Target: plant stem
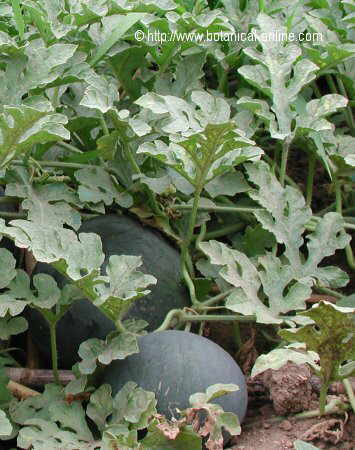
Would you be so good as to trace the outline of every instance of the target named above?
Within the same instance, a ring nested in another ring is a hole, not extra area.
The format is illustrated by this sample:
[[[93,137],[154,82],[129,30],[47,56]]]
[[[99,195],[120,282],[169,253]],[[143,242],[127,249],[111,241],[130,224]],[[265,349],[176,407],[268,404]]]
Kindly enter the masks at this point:
[[[332,93],[337,93],[337,88],[333,79],[331,75],[330,74],[326,74],[328,75],[325,75],[326,80],[329,88]]]
[[[193,305],[199,303],[197,299],[194,285],[192,281],[189,273],[187,269],[187,263],[188,257],[189,247],[192,241],[197,216],[200,197],[202,190],[202,184],[196,188],[192,209],[190,215],[187,233],[185,238],[182,244],[181,251],[181,270],[184,278],[189,290],[191,300]]]
[[[346,116],[347,122],[349,127],[352,132],[355,130],[355,123],[353,115],[352,110],[349,104],[348,104],[345,111],[346,111]],[[344,97],[348,98],[348,94],[347,93],[344,85],[343,82],[339,76],[336,77],[336,78],[339,91]]]
[[[241,349],[243,344],[242,342],[240,330],[240,326],[238,322],[234,324],[233,325],[233,332],[234,336],[237,346],[238,350],[240,350]]]
[[[314,177],[315,169],[316,157],[314,153],[312,152],[309,157],[308,164],[307,184],[306,191],[306,205],[311,206],[313,194],[313,189]]]
[[[192,304],[196,306],[200,304],[200,303],[197,299],[196,294],[195,287],[191,278],[189,272],[187,268],[186,257],[187,259],[188,247],[183,254],[183,251],[181,254],[181,269],[183,277],[187,285],[189,292]]]
[[[77,163],[73,163],[54,161],[39,160],[35,162],[41,166],[65,169],[75,169],[92,168],[96,168],[96,166],[92,165],[83,164]],[[28,165],[23,161],[17,160],[13,160],[11,163],[14,165],[24,166]],[[115,174],[114,170],[106,167],[105,170],[106,170],[110,173]]]
[[[342,200],[341,189],[341,185],[337,176],[335,174],[334,179],[335,194],[336,212],[337,212],[342,215]],[[354,257],[350,243],[346,245],[345,250],[348,266],[353,270],[355,270],[355,261]],[[345,231],[342,232],[345,233]]]
[[[321,415],[324,415],[325,411],[326,402],[327,398],[328,385],[327,384],[323,382],[321,385],[320,389],[319,398],[319,410]]]
[[[84,152],[72,145],[63,141],[59,141],[57,144],[68,150],[73,153],[78,153],[82,154]]]
[[[325,287],[319,286],[316,285],[315,288],[316,291],[323,294],[329,295],[335,297],[339,299],[343,297],[343,295],[331,289]]]
[[[288,156],[289,152],[289,148],[290,144],[288,140],[285,140],[283,143],[281,158],[280,175],[280,183],[283,187],[285,184],[285,180],[287,164]]]
[[[26,213],[14,212],[9,212],[1,211],[0,213],[0,217],[7,219],[25,219],[27,218],[27,214]]]
[[[290,185],[295,188],[295,189],[300,190],[300,188],[296,182],[289,176],[286,173],[285,175],[285,181]],[[264,154],[263,156],[263,160],[264,158],[272,167],[274,164],[274,162],[268,155]],[[280,169],[278,165],[275,165],[275,167],[276,171],[280,173]]]
[[[345,378],[344,380],[343,378],[343,384],[348,397],[352,408],[354,413],[355,413],[355,397],[353,389],[349,379]]]
[[[262,210],[262,208],[252,207],[242,207],[220,206],[198,206],[198,203],[197,206],[197,211],[217,212],[224,213],[222,212],[239,213],[254,213],[254,212]],[[172,209],[179,210],[191,210],[195,207],[194,206],[188,205],[174,205],[173,204]]]
[[[217,230],[212,231],[205,234],[205,240],[209,240],[219,238],[231,233],[234,233],[241,230],[245,227],[245,223],[240,222],[235,224],[234,224],[223,227],[222,227]]]
[[[322,95],[316,82],[315,80],[311,85],[313,89],[314,93],[315,94],[317,98],[321,98],[322,96]]]
[[[103,131],[104,135],[110,135],[109,130],[106,123],[105,118],[103,114],[104,113],[100,113],[100,121]]]
[[[234,292],[235,288],[232,288],[228,290],[209,299],[203,302],[201,302],[200,307],[202,309],[205,307],[211,306],[219,302],[229,295],[233,292]]]
[[[244,322],[246,323],[255,321],[255,316],[222,315],[192,314],[184,312],[183,310],[176,309],[170,311],[166,316],[163,322],[160,327],[155,330],[155,332],[163,331],[167,330],[170,326],[174,319],[177,319],[179,323],[188,322],[224,322],[222,321],[231,322]]]
[[[57,322],[48,321],[50,332],[51,350],[52,368],[54,379],[56,384],[60,384],[60,381],[58,369],[58,354],[57,350],[56,333],[56,328]]]

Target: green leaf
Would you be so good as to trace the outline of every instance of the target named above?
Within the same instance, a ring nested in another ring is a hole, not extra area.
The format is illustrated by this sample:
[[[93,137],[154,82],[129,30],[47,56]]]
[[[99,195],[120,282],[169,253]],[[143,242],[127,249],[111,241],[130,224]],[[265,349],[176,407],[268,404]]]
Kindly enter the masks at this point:
[[[8,340],[11,336],[15,335],[20,334],[27,330],[28,326],[28,323],[26,319],[22,317],[17,317],[11,318],[13,317],[5,318],[0,318],[0,339],[4,340]]]
[[[11,281],[15,278],[17,273],[16,270],[16,261],[12,253],[8,250],[4,248],[0,248],[0,258],[2,269],[0,273],[0,289],[3,289],[8,286]]]
[[[24,39],[25,25],[23,18],[20,4],[19,0],[12,0],[12,7],[16,24],[17,30],[19,34],[20,39],[22,40]]]
[[[88,442],[78,438],[75,432],[63,430],[54,422],[47,421],[39,418],[37,419],[33,418],[28,420],[25,427],[21,428],[17,440],[17,444],[19,448],[26,449],[31,448],[34,450],[41,450],[45,448],[49,448],[52,450],[61,450],[65,448],[67,450],[83,450],[88,448]]]
[[[327,213],[322,219],[318,221],[314,232],[308,235],[308,258],[305,262],[300,249],[304,243],[303,235],[307,224],[312,216],[311,210],[305,203],[304,197],[299,191],[289,186],[283,188],[272,173],[268,165],[262,161],[251,165],[247,165],[247,171],[249,180],[258,186],[259,190],[252,190],[248,192],[251,198],[259,203],[264,209],[254,211],[255,216],[265,229],[273,233],[278,243],[284,244],[285,248],[283,255],[288,259],[293,278],[308,284],[314,279],[318,279],[323,283],[336,287],[344,286],[347,282],[348,278],[346,274],[338,268],[329,267],[317,267],[324,258],[333,254],[336,250],[344,248],[349,242],[350,237],[343,232],[344,222],[341,216],[336,213]]]
[[[30,150],[34,144],[50,142],[71,138],[69,132],[62,126],[68,122],[66,116],[52,112],[47,106],[45,110],[38,109],[23,105],[18,107],[6,106],[3,109],[4,112],[0,114],[0,167],[4,167],[13,158]]]
[[[108,417],[112,414],[114,407],[113,399],[111,395],[112,391],[111,386],[107,384],[103,384],[95,392],[91,394],[89,404],[88,404],[86,413],[90,419],[94,421],[99,430],[102,431],[106,428],[106,424]]]
[[[114,411],[110,420],[110,424],[127,423],[131,424],[131,429],[141,430],[147,427],[149,422],[150,417],[156,414],[156,406],[157,402],[154,393],[146,391],[139,387],[133,382],[127,382],[119,392],[114,396]]]
[[[354,308],[339,307],[330,303],[321,301],[319,304],[314,305],[311,309],[300,314],[312,319],[314,323],[292,330],[284,330],[278,331],[282,338],[290,342],[302,342],[306,344],[308,350],[318,353],[321,368],[319,374],[325,390],[331,382],[336,381],[340,379],[340,368],[343,362],[355,359],[355,324],[353,317],[355,310]]]
[[[192,407],[197,407],[202,404],[209,403],[214,399],[239,390],[238,386],[234,384],[216,384],[208,387],[205,393],[195,393],[189,397],[189,402]]]
[[[311,210],[306,206],[304,198],[297,190],[292,187],[283,188],[272,173],[268,165],[263,162],[247,166],[247,171],[249,180],[258,186],[258,190],[249,191],[250,197],[261,205],[264,209],[254,213],[259,222],[263,225],[264,228],[274,234],[278,242],[285,245],[285,255],[292,266],[296,270],[300,270],[301,266],[301,259],[299,250],[303,243],[302,235],[305,229],[305,224],[309,221],[312,216]]]
[[[216,177],[223,174],[235,166],[244,162],[252,160],[258,160],[262,154],[262,150],[254,145],[254,142],[244,137],[242,132],[236,129],[232,122],[228,122],[221,124],[208,124],[204,130],[200,133],[191,135],[188,139],[181,140],[177,143],[172,143],[168,146],[164,142],[159,140],[154,143],[145,143],[140,146],[137,153],[146,153],[162,161],[173,168],[188,181],[196,187],[201,183],[202,176],[205,182],[213,180]]]
[[[137,353],[139,350],[136,335],[129,333],[121,333],[117,336],[113,336],[109,335],[105,340],[94,338],[87,340],[80,345],[78,353],[82,360],[79,364],[79,370],[83,375],[87,375],[93,373],[98,363],[106,365],[110,364],[114,360],[121,360],[132,354]]]
[[[16,276],[9,284],[6,291],[0,295],[0,317],[4,317],[7,312],[14,316],[20,314],[27,305],[31,304],[40,308],[51,308],[57,303],[60,297],[60,291],[55,280],[50,276],[46,274],[39,274],[35,275],[33,280],[34,286],[34,290],[31,290],[30,279],[26,272],[18,268]]]
[[[131,195],[124,192],[113,175],[111,175],[104,169],[100,167],[96,167],[92,168],[86,168],[75,171],[75,177],[79,184],[78,193],[80,201],[85,202],[99,203],[102,202],[106,205],[110,205],[115,201],[120,207],[128,208],[132,206],[133,202]]]
[[[101,309],[105,310],[107,315],[111,316],[114,319],[121,316],[122,312],[127,310],[134,300],[148,294],[150,291],[145,289],[150,285],[156,284],[157,280],[153,276],[144,274],[137,269],[142,265],[142,260],[141,256],[125,255],[120,256],[114,255],[109,258],[106,270],[107,275],[98,277],[95,289],[98,298],[93,302],[97,306],[101,306]]]
[[[311,292],[309,287],[301,283],[297,283],[286,291],[294,278],[290,266],[283,266],[278,258],[270,254],[258,259],[264,270],[258,271],[258,267],[243,253],[229,248],[224,244],[214,241],[200,243],[201,250],[210,258],[211,263],[220,266],[219,275],[226,281],[236,288],[227,298],[226,307],[235,312],[245,315],[255,315],[257,322],[266,323],[281,323],[284,319],[281,314],[298,309],[305,309],[304,301],[308,298]],[[269,306],[265,305],[259,293],[260,287],[263,287],[264,293],[268,296]]]
[[[277,121],[278,127],[269,129],[272,137],[278,139],[290,139],[292,135],[292,121],[296,115],[293,109],[293,103],[301,89],[313,80],[318,67],[307,59],[300,59],[302,52],[300,46],[293,42],[289,42],[282,39],[268,38],[268,36],[274,36],[277,32],[281,37],[283,33],[287,33],[287,28],[281,25],[279,21],[261,12],[256,19],[259,29],[253,30],[262,49],[261,53],[250,47],[243,50],[250,58],[260,63],[255,65],[245,65],[237,70],[248,82],[257,87],[272,100],[272,109]]]
[[[205,185],[205,189],[212,198],[222,195],[233,196],[238,193],[247,192],[250,188],[244,177],[242,173],[238,172],[230,172],[216,178]]]
[[[71,430],[75,432],[78,439],[83,440],[89,441],[93,439],[92,434],[86,422],[85,416],[85,412],[82,405],[79,402],[75,401],[70,404],[64,400],[60,401],[62,402],[57,402],[49,406],[49,412],[51,416],[52,421],[59,423],[62,428]]]
[[[0,409],[0,436],[7,436],[11,434],[13,429],[11,423],[7,417],[5,412],[4,411]]]
[[[316,352],[309,351],[305,351],[304,345],[298,343],[296,344],[288,345],[283,348],[275,349],[266,354],[260,355],[255,362],[251,373],[251,377],[254,377],[269,369],[277,370],[284,366],[289,361],[299,365],[304,364],[308,364],[318,371],[319,367],[317,363],[319,357]]]
[[[300,113],[296,120],[298,129],[300,133],[306,133],[310,131],[314,131],[319,132],[325,130],[334,130],[334,125],[325,119],[325,117],[337,111],[338,109],[346,107],[348,100],[344,96],[337,94],[328,94],[319,99],[310,100],[306,105],[306,109]]]
[[[110,110],[113,106],[115,101],[118,101],[118,92],[115,81],[105,77],[102,75],[98,75],[93,72],[84,78],[88,86],[86,88],[83,97],[79,104],[88,108],[97,109],[102,113],[105,113]]]
[[[114,20],[115,27],[108,33],[106,35],[104,40],[101,44],[96,50],[90,61],[90,65],[93,66],[99,62],[116,42],[120,40],[127,31],[135,24],[139,21],[145,18],[146,14],[130,13],[126,15],[120,15],[110,16],[110,21]]]
[[[66,64],[74,54],[77,48],[77,45],[61,43],[60,42],[46,47],[43,41],[38,39],[29,41],[18,53],[16,57],[8,58],[7,65],[5,72],[0,70],[0,105],[17,105],[21,109],[22,98],[32,90],[38,88],[42,89],[47,85],[55,81],[63,74]],[[61,118],[66,117],[59,114],[53,114],[53,126]],[[7,48],[14,52],[13,47],[10,42],[6,42]]]

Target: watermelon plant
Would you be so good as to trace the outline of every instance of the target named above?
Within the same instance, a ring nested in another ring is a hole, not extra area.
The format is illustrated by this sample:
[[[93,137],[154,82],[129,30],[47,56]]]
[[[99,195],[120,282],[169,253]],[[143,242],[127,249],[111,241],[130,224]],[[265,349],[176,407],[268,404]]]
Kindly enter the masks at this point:
[[[351,241],[354,228],[355,125],[354,116],[354,1],[320,1],[186,0],[56,0],[0,0],[0,438],[9,448],[44,449],[221,449],[238,441],[248,402],[245,375],[280,369],[288,362],[308,365],[320,379],[320,413],[355,410],[355,401],[350,379],[354,374],[354,297],[351,292],[355,265]],[[30,390],[12,375],[18,366],[30,368],[38,377],[36,390]],[[333,381],[342,381],[347,395],[335,404],[327,402],[327,393]],[[214,336],[210,329],[216,321],[236,345],[222,350],[223,336]],[[327,295],[337,304],[321,301],[310,307],[316,295]],[[240,358],[248,352],[248,365]],[[305,445],[298,439],[295,449]],[[243,363],[244,375],[236,362]]]

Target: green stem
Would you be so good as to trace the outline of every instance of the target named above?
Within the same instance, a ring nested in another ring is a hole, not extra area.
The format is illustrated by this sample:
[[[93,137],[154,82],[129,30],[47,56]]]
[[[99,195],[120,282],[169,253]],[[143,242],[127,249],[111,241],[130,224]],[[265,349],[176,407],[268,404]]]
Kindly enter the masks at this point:
[[[283,143],[281,158],[280,175],[280,182],[283,187],[285,184],[285,178],[286,174],[287,162],[288,158],[289,150],[290,145],[288,140],[285,140]]]
[[[342,202],[341,185],[337,176],[335,174],[334,176],[335,198],[336,208],[336,212],[337,212],[342,215]],[[352,249],[350,243],[346,245],[345,250],[348,266],[353,270],[355,270],[355,261]],[[345,233],[345,231],[342,232]]]
[[[56,384],[60,384],[60,380],[58,368],[58,354],[57,350],[56,333],[56,329],[57,321],[53,322],[48,320],[50,332],[51,350],[52,368],[54,379]]]
[[[100,113],[100,121],[103,131],[104,135],[109,135],[109,133],[110,135],[109,130],[107,126],[107,122],[106,124],[105,118],[103,114],[104,113]]]
[[[337,93],[337,88],[333,79],[331,75],[330,74],[326,74],[328,75],[325,75],[326,80],[329,88],[332,93]]]
[[[321,415],[324,415],[325,411],[326,402],[327,398],[328,385],[324,383],[323,382],[320,389],[319,400],[319,410]]]
[[[57,144],[68,150],[73,153],[82,153],[84,152],[74,146],[70,144],[63,141],[59,141]]]
[[[92,168],[96,168],[96,166],[92,165],[83,164],[75,163],[62,162],[56,161],[51,161],[39,160],[35,162],[37,163],[41,166],[65,169],[75,169]],[[26,165],[28,164],[23,161],[17,160],[12,160],[11,164],[19,166],[28,166]],[[115,174],[114,170],[110,168],[104,168],[110,173]]]
[[[314,177],[315,169],[316,157],[314,153],[313,152],[309,155],[308,166],[307,182],[306,193],[306,205],[311,206],[313,194],[313,189]]]
[[[27,214],[26,213],[14,212],[8,212],[0,211],[0,217],[7,219],[25,219],[27,218]]]
[[[355,397],[353,389],[349,379],[345,378],[344,380],[343,378],[343,384],[348,397],[352,408],[354,413],[355,413]]]
[[[351,131],[355,131],[355,123],[351,107],[350,105],[347,105],[346,110],[346,117],[348,125]],[[344,97],[348,98],[348,94],[347,93],[344,85],[343,82],[339,76],[336,77],[336,78],[339,90],[339,91]]]
[[[343,295],[331,289],[324,287],[316,285],[315,288],[316,291],[320,293],[332,296],[339,299],[343,297]]]
[[[334,210],[335,206],[335,202],[332,203],[325,208],[315,214],[317,216],[322,216],[328,212],[330,212]]]
[[[234,324],[233,325],[233,332],[234,336],[237,346],[238,350],[240,350],[241,349],[243,344],[242,342],[240,330],[240,326],[238,322]]]
[[[300,188],[296,182],[290,177],[286,174],[285,175],[285,181],[290,185],[295,188],[295,189],[300,190]],[[264,154],[263,157],[271,166],[274,165],[274,162],[268,155]],[[280,169],[276,164],[275,168],[278,173],[280,173]]]
[[[181,268],[182,274],[188,288],[190,296],[191,301],[194,306],[199,305],[200,303],[197,298],[196,294],[195,287],[188,271],[185,257],[186,253],[186,249],[184,255],[182,252],[181,263]],[[188,249],[187,247],[187,251],[188,253]]]
[[[315,94],[317,98],[321,98],[322,96],[322,95],[316,82],[315,80],[311,85],[313,89],[314,93]]]
[[[206,223],[204,222],[201,226],[200,232],[196,238],[196,248],[199,249],[200,244],[204,239],[205,241],[206,233]],[[195,239],[195,236],[193,236],[193,239]]]
[[[217,303],[218,303],[228,296],[233,292],[234,292],[235,288],[232,288],[207,300],[203,302],[201,302],[200,307],[202,310],[204,307],[208,307],[216,304]]]
[[[171,324],[172,324],[174,319],[178,320],[179,323],[180,319],[180,318],[184,313],[182,310],[178,309],[172,309],[174,310],[170,310],[168,314],[166,316],[163,322],[155,331],[155,332],[164,331],[170,328]]]
[[[216,230],[206,233],[204,239],[207,241],[213,239],[214,239],[225,236],[225,235],[239,231],[245,228],[245,223],[236,223],[238,224],[234,224],[223,227],[217,230]]]
[[[189,273],[187,269],[187,263],[188,259],[189,247],[192,241],[195,226],[197,217],[199,203],[200,197],[202,191],[202,187],[197,187],[195,193],[192,208],[190,215],[187,233],[185,238],[182,244],[181,251],[181,270],[184,278],[189,290],[191,300],[193,305],[199,303],[197,299],[194,285],[192,281]]]
[[[250,207],[242,207],[220,206],[198,206],[198,200],[196,205],[190,206],[192,205],[173,205],[171,209],[178,210],[193,210],[196,206],[196,212],[201,211],[225,213],[252,213],[263,210],[262,208]],[[196,219],[196,214],[195,217]]]
[[[255,322],[255,316],[222,315],[194,314],[184,312],[183,310],[176,309],[170,311],[166,316],[163,322],[160,327],[155,330],[155,332],[164,331],[168,329],[171,325],[174,319],[178,321],[178,323],[190,322],[224,322],[222,321],[231,322],[241,322],[246,323],[251,322]]]

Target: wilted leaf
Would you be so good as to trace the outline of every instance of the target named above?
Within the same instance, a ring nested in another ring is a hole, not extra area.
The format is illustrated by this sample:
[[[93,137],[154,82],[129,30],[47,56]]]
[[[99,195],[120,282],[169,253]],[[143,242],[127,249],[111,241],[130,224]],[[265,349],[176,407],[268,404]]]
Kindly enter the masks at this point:
[[[308,350],[314,351],[319,355],[320,365],[320,369],[318,373],[322,381],[325,392],[330,383],[340,379],[340,369],[343,362],[355,359],[355,324],[353,317],[355,312],[354,308],[339,307],[330,303],[323,301],[315,305],[310,309],[300,314],[312,319],[316,323],[307,325],[297,329],[278,331],[282,338],[290,342],[302,342],[306,344]]]

